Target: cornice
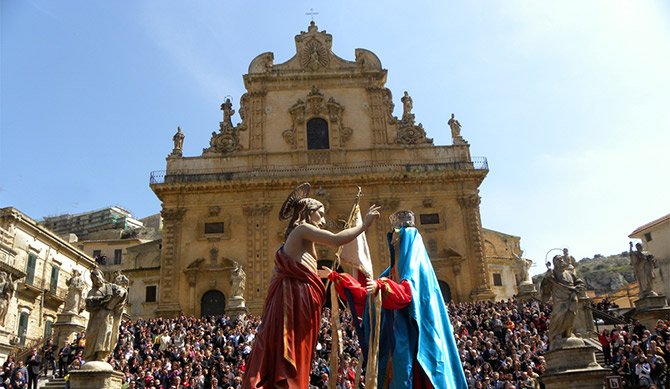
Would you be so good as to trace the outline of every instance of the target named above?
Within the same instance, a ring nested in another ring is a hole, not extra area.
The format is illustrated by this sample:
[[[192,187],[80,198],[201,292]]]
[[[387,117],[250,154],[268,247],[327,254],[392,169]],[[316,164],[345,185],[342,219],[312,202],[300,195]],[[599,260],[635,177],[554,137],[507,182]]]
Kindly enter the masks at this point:
[[[318,183],[325,186],[332,185],[336,186],[359,185],[364,184],[368,186],[375,185],[414,184],[443,184],[468,183],[479,186],[487,174],[489,170],[446,170],[442,171],[422,172],[411,172],[375,173],[356,175],[322,175],[283,177],[279,178],[273,177],[261,177],[250,179],[236,179],[224,181],[213,181],[151,184],[151,188],[159,198],[163,195],[174,193],[233,192],[273,189],[291,189],[301,182],[309,181]]]

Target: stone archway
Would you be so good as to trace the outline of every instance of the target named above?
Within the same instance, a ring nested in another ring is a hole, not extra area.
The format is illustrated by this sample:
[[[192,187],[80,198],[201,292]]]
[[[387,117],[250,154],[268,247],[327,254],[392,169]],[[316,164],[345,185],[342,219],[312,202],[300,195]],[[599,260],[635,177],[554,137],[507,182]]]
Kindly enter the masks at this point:
[[[200,312],[201,316],[212,316],[223,315],[225,312],[225,305],[226,301],[225,296],[221,291],[215,290],[209,290],[202,296],[201,303],[201,307]]]
[[[439,280],[438,281],[438,282],[442,295],[445,304],[447,304],[452,301],[451,291],[450,287],[445,281]]]

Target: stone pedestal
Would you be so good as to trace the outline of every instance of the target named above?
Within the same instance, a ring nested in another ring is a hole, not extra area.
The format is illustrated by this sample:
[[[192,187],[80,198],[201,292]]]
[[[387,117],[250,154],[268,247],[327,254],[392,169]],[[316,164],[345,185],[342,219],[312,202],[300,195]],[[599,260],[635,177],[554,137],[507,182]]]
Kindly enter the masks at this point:
[[[70,387],[73,389],[116,389],[121,388],[124,376],[123,373],[113,370],[112,366],[106,362],[100,361],[92,361],[86,363],[78,370],[70,370]]]
[[[596,348],[589,346],[578,346],[576,347],[567,347],[547,352],[544,356],[547,364],[547,370],[540,378],[545,385],[547,389],[602,389],[605,384],[605,376],[611,371],[601,367],[596,361],[595,352]]]
[[[635,319],[640,321],[643,325],[649,329],[653,329],[655,327],[657,320],[661,319],[666,320],[670,314],[670,308],[667,304],[666,297],[662,294],[657,296],[650,296],[644,297],[634,302],[635,306],[635,311],[633,315]]]
[[[17,336],[13,333],[4,329],[0,329],[0,362],[6,361],[7,357],[15,351],[18,340]]]
[[[63,346],[66,340],[72,342],[76,333],[83,331],[86,327],[86,321],[85,317],[73,312],[64,312],[57,315],[56,322],[52,325],[55,343],[59,348]]]
[[[517,299],[523,301],[534,299],[536,297],[537,291],[534,284],[530,281],[523,281],[518,288],[518,293],[516,296]]]
[[[233,296],[227,300],[226,312],[229,316],[233,317],[239,315],[245,315],[249,312],[245,305],[245,301],[243,297],[239,296]]]

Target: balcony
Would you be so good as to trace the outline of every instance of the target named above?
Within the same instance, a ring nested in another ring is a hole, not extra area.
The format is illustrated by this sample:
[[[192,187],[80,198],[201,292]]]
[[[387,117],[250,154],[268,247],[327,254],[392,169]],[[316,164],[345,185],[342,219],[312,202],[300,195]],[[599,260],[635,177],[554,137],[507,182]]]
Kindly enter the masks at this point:
[[[460,159],[440,159],[417,163],[397,162],[391,161],[383,163],[354,163],[334,165],[315,164],[306,166],[294,167],[272,165],[264,168],[250,169],[246,167],[224,169],[178,169],[168,172],[164,170],[153,171],[150,176],[150,185],[220,181],[230,181],[239,179],[268,178],[288,178],[322,176],[348,176],[373,173],[413,173],[447,171],[488,171],[488,163],[486,157],[475,157],[468,160]]]
[[[63,288],[57,288],[53,294],[50,289],[45,290],[44,295],[44,303],[45,307],[52,310],[57,311],[60,305],[64,304],[67,293],[67,289]]]

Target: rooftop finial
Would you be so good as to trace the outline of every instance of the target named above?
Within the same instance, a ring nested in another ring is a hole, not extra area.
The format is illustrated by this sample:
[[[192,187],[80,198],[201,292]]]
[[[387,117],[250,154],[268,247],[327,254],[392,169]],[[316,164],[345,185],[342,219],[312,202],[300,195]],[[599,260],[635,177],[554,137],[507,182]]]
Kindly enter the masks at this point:
[[[310,25],[313,26],[315,25],[314,18],[314,16],[320,14],[317,12],[315,12],[313,8],[310,8],[310,11],[304,14],[311,17],[311,20]]]

